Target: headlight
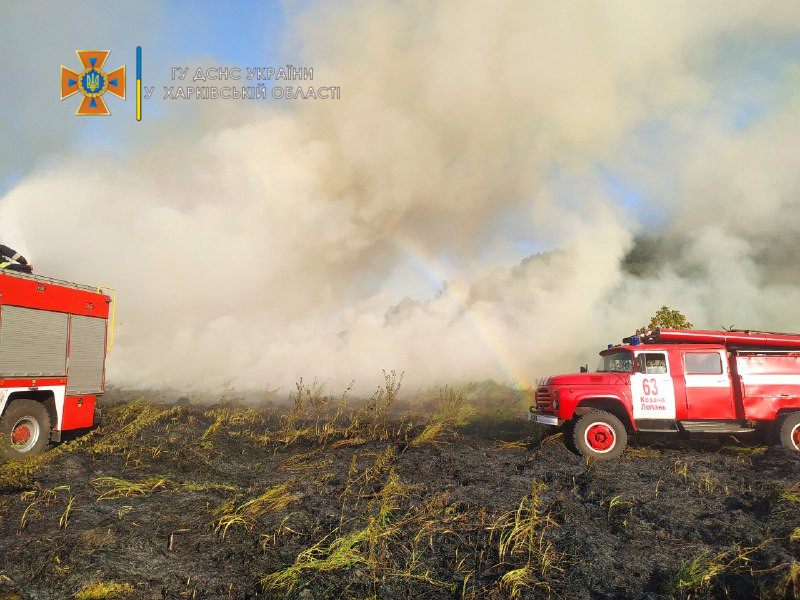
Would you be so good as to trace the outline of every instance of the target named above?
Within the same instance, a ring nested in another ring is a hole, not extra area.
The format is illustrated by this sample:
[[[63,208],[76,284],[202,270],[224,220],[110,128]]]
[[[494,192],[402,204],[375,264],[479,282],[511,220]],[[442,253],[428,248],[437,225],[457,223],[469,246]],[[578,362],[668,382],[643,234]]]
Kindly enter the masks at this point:
[[[553,410],[558,410],[559,400],[559,391],[557,388],[553,393],[553,401],[552,406]]]

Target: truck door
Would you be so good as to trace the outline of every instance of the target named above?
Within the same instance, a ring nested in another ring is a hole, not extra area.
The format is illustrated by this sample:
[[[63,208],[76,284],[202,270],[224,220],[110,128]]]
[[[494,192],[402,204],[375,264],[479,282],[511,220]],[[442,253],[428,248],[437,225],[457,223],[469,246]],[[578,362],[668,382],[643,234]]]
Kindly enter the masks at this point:
[[[631,388],[634,419],[675,419],[675,390],[669,368],[667,353],[663,352],[636,352],[636,371],[631,378]]]
[[[723,357],[723,350],[686,350],[681,352],[683,360],[686,396],[687,416],[688,420],[713,419],[722,420],[735,418],[730,375],[727,362]]]

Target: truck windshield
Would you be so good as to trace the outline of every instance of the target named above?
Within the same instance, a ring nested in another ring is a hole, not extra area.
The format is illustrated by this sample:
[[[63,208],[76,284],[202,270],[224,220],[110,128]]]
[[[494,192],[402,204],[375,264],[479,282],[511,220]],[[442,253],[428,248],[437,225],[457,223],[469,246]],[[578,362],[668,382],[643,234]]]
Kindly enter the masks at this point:
[[[601,356],[597,372],[624,372],[628,373],[633,371],[633,358],[631,352],[623,350]]]

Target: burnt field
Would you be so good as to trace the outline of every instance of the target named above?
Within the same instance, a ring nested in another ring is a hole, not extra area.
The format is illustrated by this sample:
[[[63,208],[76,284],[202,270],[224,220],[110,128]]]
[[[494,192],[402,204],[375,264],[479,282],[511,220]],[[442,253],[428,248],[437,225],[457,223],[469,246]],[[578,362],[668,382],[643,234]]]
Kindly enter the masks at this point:
[[[588,462],[565,449],[560,434],[537,429],[523,421],[519,401],[476,408],[463,393],[447,389],[433,396],[426,408],[397,403],[392,376],[370,401],[354,406],[300,386],[289,407],[251,406],[225,399],[209,406],[150,403],[146,398],[104,406],[104,425],[87,435],[56,446],[40,457],[0,464],[0,598],[478,598],[800,598],[800,456],[783,449],[730,438],[678,441],[646,439],[635,441],[618,462]]]

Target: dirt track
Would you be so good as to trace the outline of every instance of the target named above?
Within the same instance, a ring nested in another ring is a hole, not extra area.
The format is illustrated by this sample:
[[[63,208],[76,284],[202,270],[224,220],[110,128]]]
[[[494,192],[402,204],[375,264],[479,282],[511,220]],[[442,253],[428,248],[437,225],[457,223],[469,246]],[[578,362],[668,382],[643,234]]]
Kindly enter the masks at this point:
[[[103,427],[89,435],[56,447],[39,460],[0,465],[0,598],[235,598],[545,598],[800,598],[800,457],[785,450],[717,441],[653,442],[633,446],[620,461],[588,464],[565,449],[558,435],[539,441],[539,433],[521,421],[454,427],[455,419],[422,416],[365,420],[341,417],[322,422],[290,422],[271,411],[231,407],[156,407],[141,403],[112,406]]]

